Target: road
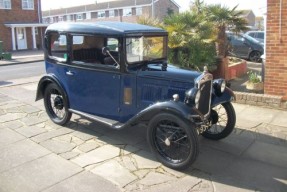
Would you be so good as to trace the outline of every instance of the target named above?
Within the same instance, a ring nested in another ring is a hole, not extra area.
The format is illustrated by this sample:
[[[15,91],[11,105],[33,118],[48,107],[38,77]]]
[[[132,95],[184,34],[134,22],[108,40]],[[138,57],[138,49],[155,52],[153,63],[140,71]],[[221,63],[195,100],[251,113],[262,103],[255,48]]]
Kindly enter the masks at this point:
[[[0,66],[0,82],[14,79],[31,77],[33,76],[37,76],[45,73],[45,68],[43,60],[42,62],[29,63],[25,64],[14,65],[4,66]]]

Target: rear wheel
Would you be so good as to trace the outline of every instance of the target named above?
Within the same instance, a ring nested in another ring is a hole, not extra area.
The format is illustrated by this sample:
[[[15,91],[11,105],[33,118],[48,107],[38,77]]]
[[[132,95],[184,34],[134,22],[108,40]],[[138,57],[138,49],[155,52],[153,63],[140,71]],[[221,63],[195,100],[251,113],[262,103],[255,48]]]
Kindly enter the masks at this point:
[[[228,136],[234,129],[236,121],[236,117],[234,109],[231,103],[229,102],[218,105],[212,109],[210,117],[210,120],[212,124],[210,128],[203,133],[202,136],[209,139],[216,140],[222,139]]]
[[[157,115],[151,120],[148,127],[147,136],[148,143],[152,151],[156,156],[159,161],[166,166],[171,168],[180,170],[186,168],[192,164],[196,159],[198,152],[198,137],[194,127],[191,126],[180,118],[174,115],[165,113]]]
[[[258,51],[252,51],[249,55],[249,60],[253,62],[261,62],[261,53]]]
[[[44,103],[46,111],[51,120],[55,123],[61,125],[63,125],[69,122],[70,119],[72,114],[68,111],[67,104],[67,99],[65,98],[63,93],[59,87],[55,84],[49,84],[46,88],[44,94]]]

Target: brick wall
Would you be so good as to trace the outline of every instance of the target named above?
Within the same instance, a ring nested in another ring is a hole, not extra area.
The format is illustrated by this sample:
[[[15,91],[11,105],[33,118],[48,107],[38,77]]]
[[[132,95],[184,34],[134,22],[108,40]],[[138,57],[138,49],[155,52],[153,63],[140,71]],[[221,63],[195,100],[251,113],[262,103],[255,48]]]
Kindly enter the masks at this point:
[[[34,10],[22,10],[22,0],[11,0],[11,9],[0,9],[0,40],[3,41],[4,47],[2,48],[6,51],[8,51],[12,50],[12,48],[11,29],[6,27],[3,23],[37,23],[38,21],[38,0],[34,0]],[[30,31],[26,30],[26,34],[28,39],[27,44],[32,46],[31,30],[30,28]],[[15,33],[16,35],[16,30]]]
[[[267,23],[266,46],[266,56],[265,77],[264,90],[265,94],[284,96],[287,98],[287,0],[282,0],[281,30],[280,27],[280,0],[267,0]]]

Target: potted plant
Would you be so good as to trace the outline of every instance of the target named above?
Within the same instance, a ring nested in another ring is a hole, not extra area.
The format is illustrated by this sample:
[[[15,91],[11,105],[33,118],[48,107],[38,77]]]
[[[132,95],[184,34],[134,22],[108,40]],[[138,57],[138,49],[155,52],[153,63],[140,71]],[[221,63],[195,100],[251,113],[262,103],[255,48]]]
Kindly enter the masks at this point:
[[[264,86],[263,82],[261,81],[261,77],[259,77],[257,73],[252,71],[249,71],[247,72],[248,76],[248,80],[246,85],[246,89],[250,90],[259,91],[263,90]]]

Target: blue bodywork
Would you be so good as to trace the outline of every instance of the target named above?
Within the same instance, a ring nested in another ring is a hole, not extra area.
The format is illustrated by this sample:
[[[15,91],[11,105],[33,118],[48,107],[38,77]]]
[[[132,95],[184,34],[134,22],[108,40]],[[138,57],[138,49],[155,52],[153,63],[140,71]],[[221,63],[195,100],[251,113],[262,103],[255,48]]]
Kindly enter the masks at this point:
[[[185,91],[194,87],[194,81],[201,73],[194,71],[181,69],[170,65],[165,69],[162,68],[162,64],[165,60],[140,64],[135,67],[131,67],[127,65],[123,56],[121,55],[120,70],[89,67],[84,67],[72,64],[69,58],[65,61],[58,61],[48,56],[50,55],[46,47],[45,54],[45,62],[47,74],[39,82],[36,100],[43,98],[45,87],[49,83],[56,83],[63,91],[68,100],[67,106],[71,109],[93,115],[115,120],[124,123],[132,120],[134,124],[139,119],[144,121],[149,119],[161,111],[168,111],[184,117],[187,119],[189,115],[198,115],[201,113],[194,108],[184,104]],[[47,28],[46,35],[50,32],[61,31],[61,33],[85,33],[117,37],[124,42],[124,37],[128,36],[148,34],[167,35],[165,31],[161,29],[134,24],[124,24],[103,22],[99,24],[56,24]],[[231,90],[227,89],[221,96],[212,95],[211,103],[212,107],[218,104],[231,101],[234,96]],[[172,101],[172,97],[175,93],[179,95],[179,101],[176,102]],[[120,48],[119,52],[124,52],[125,50]]]

